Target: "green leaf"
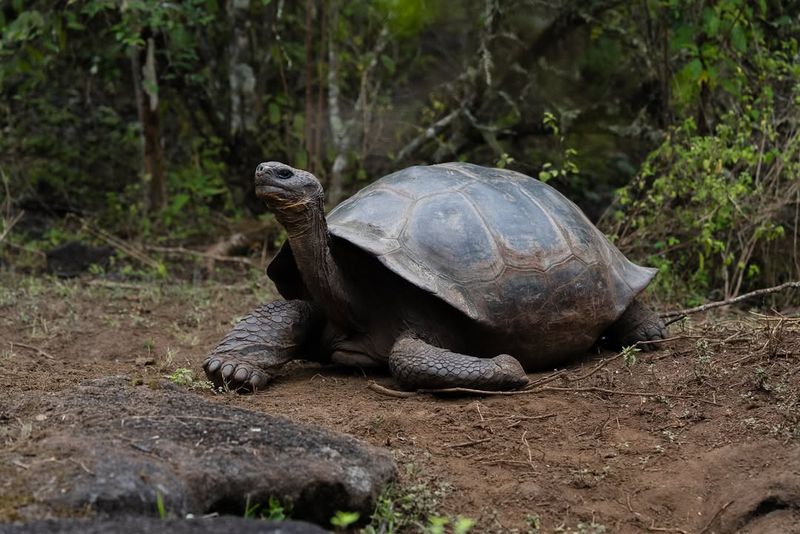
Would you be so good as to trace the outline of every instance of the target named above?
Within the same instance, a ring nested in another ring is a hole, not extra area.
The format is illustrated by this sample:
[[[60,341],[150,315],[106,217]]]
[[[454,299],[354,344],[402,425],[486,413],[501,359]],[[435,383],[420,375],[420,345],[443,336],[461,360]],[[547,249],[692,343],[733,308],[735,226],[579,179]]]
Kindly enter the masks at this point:
[[[337,527],[341,528],[345,528],[349,526],[359,520],[360,514],[357,512],[347,512],[337,511],[335,515],[330,519],[331,524]]]
[[[694,47],[694,41],[696,33],[695,28],[690,25],[681,25],[675,31],[670,41],[670,48],[673,50],[680,50]]]
[[[276,125],[280,122],[281,115],[280,111],[280,107],[274,102],[270,102],[268,105],[268,109],[269,121],[271,124]]]
[[[704,12],[704,22],[705,30],[706,34],[710,37],[714,37],[718,34],[720,26],[720,19],[716,12],[712,9],[708,8]]]
[[[381,60],[384,66],[390,74],[394,74],[396,67],[395,63],[392,58],[386,55],[382,55]]]
[[[737,51],[741,52],[745,52],[747,48],[747,38],[740,24],[735,24],[731,30],[731,44]]]

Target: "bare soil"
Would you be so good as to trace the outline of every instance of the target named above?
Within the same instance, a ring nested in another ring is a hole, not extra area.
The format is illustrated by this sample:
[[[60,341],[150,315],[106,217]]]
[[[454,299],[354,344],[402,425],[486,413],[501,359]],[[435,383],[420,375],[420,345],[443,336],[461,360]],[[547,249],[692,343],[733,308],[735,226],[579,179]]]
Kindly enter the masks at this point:
[[[534,391],[520,395],[393,398],[368,389],[371,381],[392,387],[390,376],[302,362],[293,362],[267,390],[250,396],[201,390],[212,401],[247,408],[344,432],[393,452],[400,471],[400,485],[393,494],[395,507],[452,517],[468,516],[477,522],[472,532],[658,532],[800,532],[800,319],[773,314],[729,312],[724,316],[695,317],[671,327],[672,340],[653,351],[625,355],[608,352],[589,355]],[[135,382],[157,381],[184,366],[202,378],[200,366],[205,354],[240,315],[270,297],[272,290],[257,275],[245,275],[246,282],[161,283],[115,282],[88,277],[71,281],[0,273],[0,385],[5,393],[69,390],[84,380],[123,374]],[[0,399],[0,447],[10,448],[46,437],[48,424],[33,413],[10,413]],[[0,522],[13,516],[13,503],[0,503]],[[549,378],[553,373],[530,375],[533,381]]]

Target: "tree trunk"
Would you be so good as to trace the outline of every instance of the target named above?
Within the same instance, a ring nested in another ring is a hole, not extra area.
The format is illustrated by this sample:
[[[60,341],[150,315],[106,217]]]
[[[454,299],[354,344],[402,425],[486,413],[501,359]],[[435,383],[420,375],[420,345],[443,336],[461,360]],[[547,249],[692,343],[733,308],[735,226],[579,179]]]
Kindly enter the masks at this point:
[[[160,121],[158,111],[158,88],[156,75],[155,54],[155,43],[153,37],[146,37],[147,46],[143,50],[131,50],[132,74],[139,118],[142,128],[143,168],[146,187],[145,206],[147,212],[158,211],[166,207],[167,195],[163,151],[161,143]]]
[[[229,0],[228,8],[233,24],[229,44],[229,66],[230,114],[229,128],[232,136],[237,139],[242,133],[249,133],[256,131],[256,122],[258,102],[256,91],[256,79],[253,67],[247,62],[248,34],[250,0]]]
[[[305,39],[305,52],[304,87],[305,91],[304,126],[305,148],[307,166],[312,173],[317,172],[317,162],[313,161],[315,152],[314,148],[313,97],[313,36],[314,32],[313,21],[313,0],[306,0]]]
[[[339,203],[343,193],[343,186],[344,172],[347,166],[347,152],[350,146],[349,128],[346,127],[343,121],[339,104],[340,90],[338,75],[338,52],[335,40],[335,29],[338,22],[338,5],[333,1],[329,10],[331,19],[329,24],[330,28],[328,35],[328,96],[329,118],[332,140],[336,153],[327,184],[327,201],[329,205],[335,205]]]

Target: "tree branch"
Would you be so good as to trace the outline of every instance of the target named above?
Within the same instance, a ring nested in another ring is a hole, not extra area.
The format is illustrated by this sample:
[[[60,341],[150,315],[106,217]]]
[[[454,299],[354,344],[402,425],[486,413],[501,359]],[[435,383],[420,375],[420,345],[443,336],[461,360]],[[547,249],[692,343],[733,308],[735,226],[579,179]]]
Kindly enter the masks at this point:
[[[712,302],[692,308],[668,312],[660,316],[664,318],[697,313],[718,307],[731,305],[754,297],[770,294],[782,291],[789,288],[800,288],[800,281],[791,281],[780,285],[768,288],[759,289],[733,298]]]

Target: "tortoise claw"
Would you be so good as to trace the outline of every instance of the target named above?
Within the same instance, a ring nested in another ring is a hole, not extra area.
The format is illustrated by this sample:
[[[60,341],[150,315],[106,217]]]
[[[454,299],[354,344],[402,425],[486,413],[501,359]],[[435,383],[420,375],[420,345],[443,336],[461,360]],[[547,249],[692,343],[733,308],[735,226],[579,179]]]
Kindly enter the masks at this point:
[[[218,371],[222,364],[221,360],[209,358],[204,362],[203,367],[207,374],[213,374]]]
[[[227,355],[208,356],[202,366],[208,378],[213,382],[216,387],[222,387],[228,390],[244,393],[253,392],[266,386],[272,377],[267,373],[246,362],[234,357],[223,358]]]
[[[253,391],[260,389],[266,385],[269,379],[265,374],[258,371],[254,371],[249,381],[250,386]]]
[[[234,364],[230,363],[226,363],[226,364],[222,366],[221,375],[223,379],[228,380],[233,374],[236,367]]]

